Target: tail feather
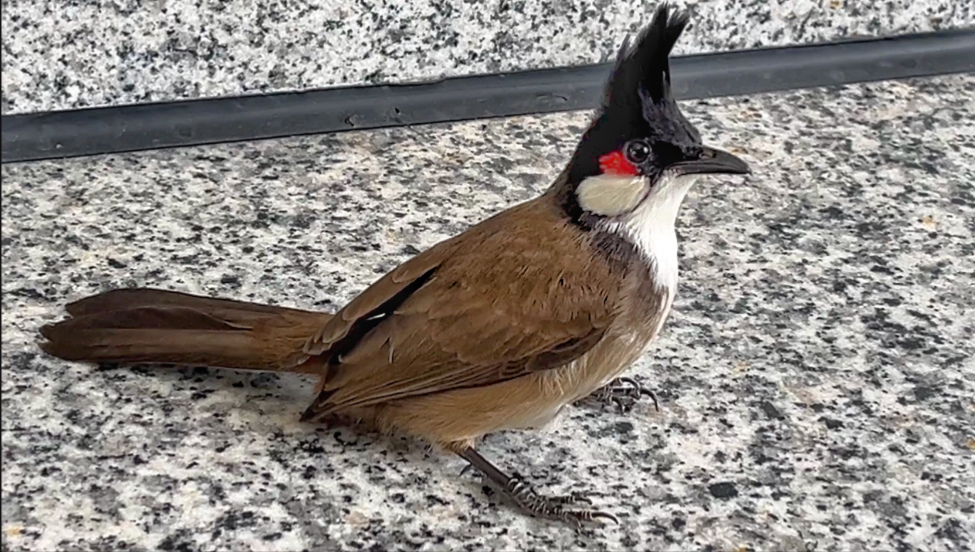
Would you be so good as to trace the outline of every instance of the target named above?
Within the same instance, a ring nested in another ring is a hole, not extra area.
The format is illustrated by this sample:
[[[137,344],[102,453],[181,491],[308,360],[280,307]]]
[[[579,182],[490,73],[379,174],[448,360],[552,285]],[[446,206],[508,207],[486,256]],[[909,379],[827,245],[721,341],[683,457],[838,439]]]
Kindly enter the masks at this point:
[[[39,344],[43,351],[65,360],[99,362],[156,363],[211,366],[236,369],[309,373],[317,372],[318,366],[302,363],[306,359],[301,351],[306,340],[331,318],[330,314],[223,299],[217,299],[152,289],[127,289],[111,291],[82,299],[66,306],[71,318],[40,328],[40,334],[48,340]]]
[[[132,309],[140,307],[186,307],[207,312],[219,312],[237,316],[274,314],[284,312],[290,313],[324,315],[302,310],[228,299],[211,298],[179,292],[147,288],[133,288],[112,290],[75,301],[65,306],[66,311],[74,317],[102,312]]]

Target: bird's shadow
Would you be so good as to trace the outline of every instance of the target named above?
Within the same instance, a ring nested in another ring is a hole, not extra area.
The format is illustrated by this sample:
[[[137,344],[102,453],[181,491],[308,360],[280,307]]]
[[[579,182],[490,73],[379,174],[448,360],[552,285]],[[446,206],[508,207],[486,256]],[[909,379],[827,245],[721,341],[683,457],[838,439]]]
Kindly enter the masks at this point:
[[[457,490],[485,508],[484,514],[499,507],[517,515],[520,509],[474,470],[462,469],[467,465],[447,455],[435,451],[426,443],[399,435],[383,435],[365,426],[352,424],[330,425],[300,422],[299,418],[314,394],[314,378],[302,375],[220,369],[201,366],[177,366],[169,364],[116,364],[104,363],[93,369],[108,381],[138,386],[142,379],[151,379],[179,392],[174,402],[202,400],[216,393],[225,395],[229,403],[266,413],[281,413],[268,426],[268,420],[253,416],[240,417],[235,425],[238,430],[281,434],[300,439],[302,448],[312,449],[325,445],[347,451],[361,451],[376,459],[396,463],[407,462],[415,466],[417,482],[442,477],[454,477],[459,485]],[[561,522],[538,519],[539,527],[571,528],[581,537],[591,537],[599,531],[594,526],[570,527]],[[507,448],[509,435],[503,432],[486,436],[481,443]],[[497,451],[507,455],[512,451]]]
[[[273,416],[242,416],[237,428],[257,433],[270,431],[305,437],[328,435],[341,446],[385,446],[393,450],[401,450],[403,446],[400,439],[391,438],[350,421],[342,423],[323,423],[301,422],[300,417],[314,396],[315,379],[311,376],[296,374],[223,369],[204,366],[181,366],[170,364],[129,364],[101,363],[93,371],[108,381],[137,386],[142,379],[155,381],[175,391],[170,398],[173,403],[203,401],[217,393],[226,399],[228,411],[237,408]]]

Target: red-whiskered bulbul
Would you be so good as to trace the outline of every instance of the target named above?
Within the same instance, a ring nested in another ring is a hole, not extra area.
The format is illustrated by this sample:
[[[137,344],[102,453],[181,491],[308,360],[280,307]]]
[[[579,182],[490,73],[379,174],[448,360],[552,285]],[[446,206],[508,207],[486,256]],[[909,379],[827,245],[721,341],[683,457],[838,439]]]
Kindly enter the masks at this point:
[[[676,292],[678,268],[675,220],[682,201],[698,174],[747,174],[747,164],[732,154],[703,145],[699,133],[681,112],[671,92],[668,56],[688,22],[688,14],[663,4],[632,45],[624,40],[598,112],[564,170],[544,194],[508,209],[419,254],[379,279],[334,315],[149,289],[114,290],[68,304],[69,319],[42,328],[42,349],[65,360],[160,363],[302,373],[317,377],[317,395],[301,420],[321,422],[356,420],[379,430],[405,432],[459,454],[529,513],[577,523],[614,516],[587,508],[585,496],[547,497],[538,494],[520,477],[507,474],[476,452],[478,438],[495,431],[542,427],[567,405],[594,394],[611,398],[639,397],[644,389],[624,386],[620,374],[645,351],[661,329]]]

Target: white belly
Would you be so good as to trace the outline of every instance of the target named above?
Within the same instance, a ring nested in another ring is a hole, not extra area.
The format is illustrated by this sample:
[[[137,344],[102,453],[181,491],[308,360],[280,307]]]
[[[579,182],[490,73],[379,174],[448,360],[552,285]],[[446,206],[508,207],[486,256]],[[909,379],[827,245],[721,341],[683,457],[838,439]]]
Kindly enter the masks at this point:
[[[555,420],[564,407],[593,393],[623,374],[629,366],[643,355],[659,333],[671,306],[674,295],[670,291],[660,308],[660,312],[649,315],[657,318],[654,327],[614,328],[610,335],[594,347],[590,352],[562,368],[547,371],[537,375],[540,393],[545,398],[538,402],[539,408],[533,412],[531,417],[526,417],[520,427],[524,429],[535,429],[543,427]]]

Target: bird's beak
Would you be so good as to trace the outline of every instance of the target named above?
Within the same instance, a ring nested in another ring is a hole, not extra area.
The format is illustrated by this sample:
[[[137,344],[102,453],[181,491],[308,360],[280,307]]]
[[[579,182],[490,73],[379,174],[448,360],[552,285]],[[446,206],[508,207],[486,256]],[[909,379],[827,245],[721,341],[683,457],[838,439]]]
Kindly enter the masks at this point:
[[[670,167],[681,175],[702,174],[747,174],[751,172],[747,163],[740,158],[728,152],[718,149],[705,146],[701,148],[701,152],[696,158],[688,159],[675,163]]]

